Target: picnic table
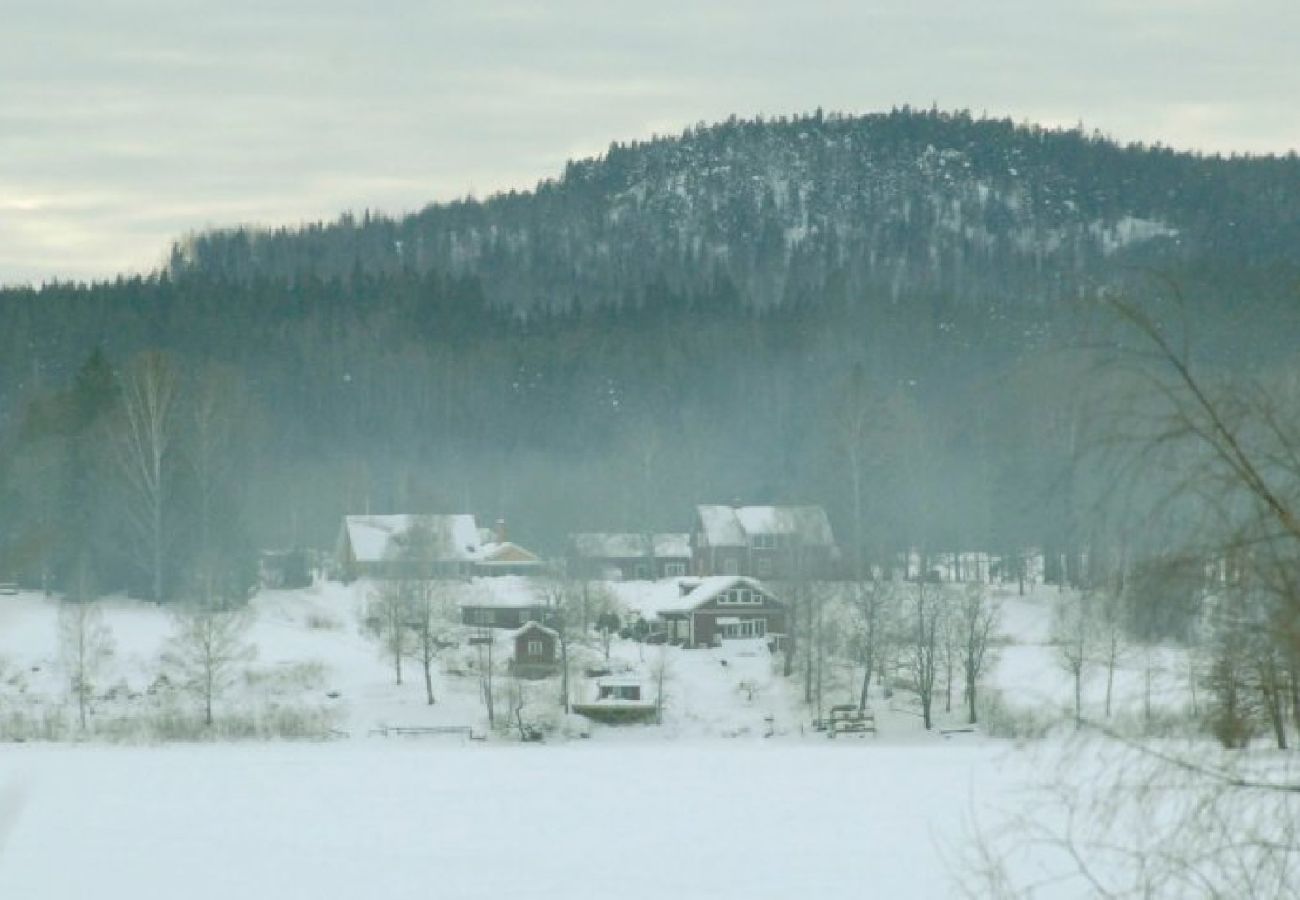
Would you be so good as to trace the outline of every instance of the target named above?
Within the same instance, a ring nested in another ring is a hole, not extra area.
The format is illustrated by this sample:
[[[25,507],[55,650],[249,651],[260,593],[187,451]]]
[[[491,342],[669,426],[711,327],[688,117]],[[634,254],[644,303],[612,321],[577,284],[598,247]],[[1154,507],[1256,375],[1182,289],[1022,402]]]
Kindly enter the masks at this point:
[[[825,729],[829,737],[833,738],[841,734],[875,735],[877,731],[874,713],[869,709],[859,709],[856,705],[847,704],[832,707],[829,718],[825,720]]]

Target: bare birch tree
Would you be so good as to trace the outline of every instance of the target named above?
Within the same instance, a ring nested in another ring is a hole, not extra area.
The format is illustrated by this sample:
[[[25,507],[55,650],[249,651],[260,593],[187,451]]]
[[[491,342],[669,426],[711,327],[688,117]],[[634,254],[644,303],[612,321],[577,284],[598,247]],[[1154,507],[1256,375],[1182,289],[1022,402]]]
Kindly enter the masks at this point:
[[[396,685],[403,685],[403,659],[411,654],[413,646],[413,637],[410,626],[412,616],[411,585],[406,580],[396,580],[384,584],[374,591],[370,608],[370,616],[374,623],[384,655],[391,661]]]
[[[115,460],[125,488],[125,519],[135,558],[149,577],[151,600],[164,600],[165,565],[168,537],[166,516],[169,504],[174,451],[174,436],[179,377],[168,355],[148,350],[134,357],[122,373],[119,404],[111,439]]]
[[[955,619],[959,654],[964,684],[964,695],[967,705],[969,724],[976,724],[978,707],[977,696],[979,684],[990,660],[991,645],[1001,618],[1000,604],[990,595],[987,586],[980,584],[967,584],[958,603]]]
[[[868,707],[871,679],[880,661],[882,646],[886,641],[886,633],[892,628],[898,594],[896,582],[884,579],[873,579],[865,582],[857,582],[853,585],[854,595],[854,604],[857,614],[859,630],[859,644],[863,673],[858,705],[860,713]]]
[[[939,643],[943,617],[945,612],[939,586],[927,584],[923,577],[916,585],[912,598],[911,621],[912,641],[908,648],[911,673],[920,704],[925,730],[931,730],[933,726],[933,708],[934,690],[941,649]]]
[[[212,726],[214,719],[214,705],[231,685],[240,665],[255,659],[257,649],[247,640],[252,621],[247,610],[234,608],[219,603],[200,601],[183,604],[176,612],[174,630],[164,653],[163,661],[178,673],[181,683],[199,698],[205,725]]]
[[[411,585],[408,627],[411,633],[408,652],[421,667],[428,705],[435,705],[432,673],[433,667],[443,649],[455,644],[447,635],[453,626],[456,608],[452,584],[429,579],[417,582]]]
[[[1126,597],[1121,589],[1109,589],[1102,592],[1098,603],[1097,642],[1101,664],[1105,667],[1106,675],[1104,714],[1107,719],[1111,717],[1115,673],[1127,650],[1126,631]]]
[[[83,568],[76,577],[73,591],[64,600],[59,613],[60,652],[63,666],[69,677],[69,689],[77,704],[80,727],[85,730],[97,680],[106,661],[112,656],[115,644],[112,633],[104,621],[102,611],[95,601],[88,574]]]
[[[1096,629],[1092,608],[1092,595],[1086,592],[1078,593],[1063,593],[1058,596],[1053,612],[1052,625],[1052,640],[1054,644],[1058,663],[1071,677],[1073,686],[1073,707],[1076,724],[1082,722],[1082,697],[1083,685],[1092,663],[1095,652]]]

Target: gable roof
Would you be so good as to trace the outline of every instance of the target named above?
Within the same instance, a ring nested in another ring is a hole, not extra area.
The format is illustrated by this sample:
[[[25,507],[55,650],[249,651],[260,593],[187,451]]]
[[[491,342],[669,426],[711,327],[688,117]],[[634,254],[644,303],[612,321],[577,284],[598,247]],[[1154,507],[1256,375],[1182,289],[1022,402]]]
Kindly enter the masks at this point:
[[[542,624],[534,620],[529,620],[520,627],[509,632],[509,636],[516,639],[531,631],[539,631],[557,640],[559,636],[557,631]]]
[[[344,532],[356,563],[370,563],[399,559],[403,553],[405,536],[418,526],[427,529],[429,536],[429,561],[438,563],[457,562],[470,562],[485,566],[541,565],[542,561],[537,555],[510,541],[497,542],[492,529],[479,529],[473,514],[396,514],[392,515],[350,515],[344,517]]]
[[[542,565],[542,560],[535,554],[510,541],[502,542],[491,541],[479,547],[474,558],[479,565],[490,567],[499,566]]]
[[[402,551],[402,536],[418,523],[430,531],[431,558],[437,562],[473,561],[480,549],[479,532],[473,514],[432,514],[426,515],[399,514],[395,515],[345,515],[343,527],[354,558],[358,563],[377,562],[399,558]]]
[[[834,546],[834,539],[829,520],[823,507],[815,505],[793,506],[752,506],[734,507],[722,505],[699,505],[696,511],[708,546],[746,546],[750,537],[757,534],[795,536],[803,546]]]
[[[660,607],[659,612],[689,612],[716,598],[726,591],[736,587],[743,587],[760,593],[765,597],[776,602],[769,591],[758,580],[745,576],[731,575],[705,577],[697,579],[681,579],[679,583],[684,592],[677,601]]]
[[[532,577],[520,575],[474,577],[456,600],[460,608],[490,608],[503,609],[507,608],[538,609],[547,608],[549,604],[545,596],[539,592],[539,582]]]
[[[655,558],[689,558],[691,554],[688,533],[656,533],[649,536],[653,542],[651,546],[645,533],[574,533],[569,536],[576,555],[583,558],[598,559],[620,559],[648,557],[652,545]]]

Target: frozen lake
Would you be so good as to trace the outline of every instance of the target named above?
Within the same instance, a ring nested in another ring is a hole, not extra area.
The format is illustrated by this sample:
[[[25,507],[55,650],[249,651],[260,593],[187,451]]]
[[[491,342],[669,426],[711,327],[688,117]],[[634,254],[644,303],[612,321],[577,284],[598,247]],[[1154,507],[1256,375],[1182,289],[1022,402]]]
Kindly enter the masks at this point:
[[[944,858],[952,858],[970,815],[1004,799],[1021,767],[1007,764],[1010,745],[983,743],[915,746],[743,741],[576,744],[538,747],[443,744],[416,741],[129,748],[30,745],[0,749],[0,819],[5,841],[0,862],[0,896],[62,900],[183,897],[187,900],[281,900],[292,897],[458,898],[555,897],[934,898],[955,893]]]

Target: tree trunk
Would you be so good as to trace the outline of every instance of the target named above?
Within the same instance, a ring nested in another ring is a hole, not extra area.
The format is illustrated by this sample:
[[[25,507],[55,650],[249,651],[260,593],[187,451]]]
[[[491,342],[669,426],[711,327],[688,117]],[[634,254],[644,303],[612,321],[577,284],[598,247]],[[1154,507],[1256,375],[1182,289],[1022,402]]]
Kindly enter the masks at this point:
[[[1077,669],[1074,673],[1074,701],[1076,725],[1081,724],[1081,695],[1082,673],[1081,669]]]
[[[561,670],[561,688],[560,705],[564,713],[568,714],[570,710],[569,699],[569,668],[567,650],[567,642],[561,633],[560,643],[562,672]]]
[[[1116,655],[1113,643],[1114,639],[1112,636],[1112,648],[1107,660],[1107,677],[1105,697],[1105,717],[1110,719],[1112,711],[1112,703],[1113,683],[1116,664]]]

